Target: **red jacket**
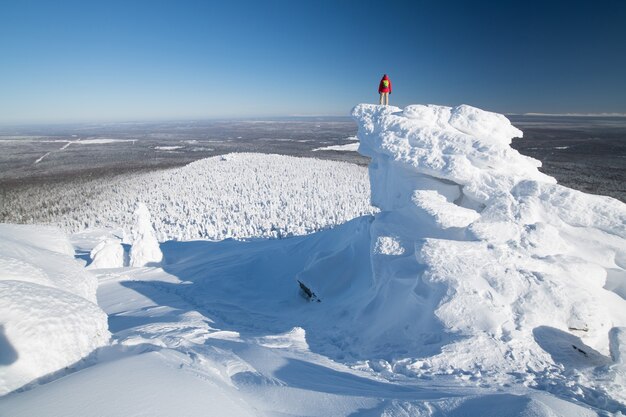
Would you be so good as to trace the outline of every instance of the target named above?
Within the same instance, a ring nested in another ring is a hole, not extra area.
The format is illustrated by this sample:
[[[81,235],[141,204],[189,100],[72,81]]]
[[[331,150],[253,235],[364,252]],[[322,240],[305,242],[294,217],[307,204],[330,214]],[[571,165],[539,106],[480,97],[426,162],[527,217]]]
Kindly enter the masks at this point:
[[[378,92],[381,93],[391,93],[392,91],[392,86],[391,81],[386,74],[385,74],[381,80],[379,86]],[[384,81],[387,81],[387,86],[384,85]]]

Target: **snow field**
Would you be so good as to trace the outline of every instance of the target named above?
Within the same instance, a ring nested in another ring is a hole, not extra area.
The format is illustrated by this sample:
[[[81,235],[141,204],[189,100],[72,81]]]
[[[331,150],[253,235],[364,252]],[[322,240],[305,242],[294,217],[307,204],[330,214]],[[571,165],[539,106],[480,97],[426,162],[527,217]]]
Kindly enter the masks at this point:
[[[93,228],[129,228],[134,222],[133,213],[138,202],[145,203],[152,216],[152,220],[158,241],[203,239],[220,240],[228,238],[281,237],[306,234],[342,223],[348,220],[374,211],[369,202],[369,188],[366,169],[347,163],[274,155],[240,153],[215,157],[197,161],[181,168],[117,178],[107,182],[95,181],[79,182],[73,185],[47,185],[12,194],[8,193],[0,203],[7,221],[22,223],[52,223],[72,232]]]
[[[381,416],[385,415],[446,416],[475,415],[594,416],[593,411],[526,388],[504,393],[489,387],[460,386],[455,380],[399,379],[399,374],[385,378],[366,367],[361,371],[319,353],[326,352],[336,359],[342,354],[359,351],[358,342],[349,345],[346,331],[356,324],[360,332],[368,323],[353,323],[350,311],[365,293],[371,277],[366,259],[369,248],[369,225],[372,220],[369,216],[311,235],[280,240],[169,242],[162,245],[167,272],[160,268],[133,268],[96,270],[100,283],[98,290],[99,304],[108,313],[113,342],[109,348],[100,352],[96,364],[34,389],[0,398],[0,413],[18,417],[29,415],[99,417],[125,415],[167,416],[178,413],[190,416],[217,415],[248,416]],[[299,295],[294,276],[307,282],[323,297],[322,303],[310,303]]]

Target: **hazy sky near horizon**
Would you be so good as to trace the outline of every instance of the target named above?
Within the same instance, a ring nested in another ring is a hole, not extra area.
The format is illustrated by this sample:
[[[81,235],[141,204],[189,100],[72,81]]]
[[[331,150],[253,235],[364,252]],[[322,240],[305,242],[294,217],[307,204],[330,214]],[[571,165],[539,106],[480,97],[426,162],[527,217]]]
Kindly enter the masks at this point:
[[[0,0],[0,123],[138,120],[295,115],[347,115],[356,103],[378,101],[377,86],[383,73],[389,74],[394,86],[390,104],[428,103],[454,105],[463,103],[498,112],[592,113],[603,112],[626,113],[626,0],[570,1],[440,1],[436,0],[392,1],[142,1],[61,1]]]

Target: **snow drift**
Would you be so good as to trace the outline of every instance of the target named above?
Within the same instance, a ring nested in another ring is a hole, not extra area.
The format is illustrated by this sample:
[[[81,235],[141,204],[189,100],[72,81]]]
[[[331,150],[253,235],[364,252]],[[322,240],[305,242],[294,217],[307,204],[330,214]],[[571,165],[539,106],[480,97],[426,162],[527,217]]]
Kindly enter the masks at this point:
[[[73,364],[108,342],[107,316],[96,304],[96,278],[87,272],[73,257],[73,249],[62,232],[53,227],[0,224],[0,395],[10,392],[39,377],[57,371]]]
[[[373,340],[392,340],[417,359],[401,361],[406,373],[449,373],[454,369],[476,373],[509,372],[545,369],[552,365],[566,366],[570,356],[580,356],[577,368],[609,365],[609,330],[626,324],[626,303],[624,289],[626,278],[626,206],[615,199],[581,193],[561,186],[538,170],[541,162],[522,155],[508,146],[513,138],[523,135],[503,116],[464,105],[456,107],[413,105],[404,109],[363,104],[355,107],[352,113],[359,125],[360,153],[372,158],[369,169],[372,203],[380,209],[371,227],[373,281],[369,303],[360,314],[370,323],[366,335]],[[380,250],[381,242],[394,243],[391,251]]]

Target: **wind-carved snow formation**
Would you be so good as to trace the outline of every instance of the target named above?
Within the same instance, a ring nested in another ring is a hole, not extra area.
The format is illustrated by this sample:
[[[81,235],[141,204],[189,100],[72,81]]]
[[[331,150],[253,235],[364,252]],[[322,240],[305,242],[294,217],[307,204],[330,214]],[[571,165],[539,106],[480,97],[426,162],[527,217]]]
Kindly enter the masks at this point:
[[[613,364],[609,355],[609,330],[626,324],[626,205],[612,198],[585,194],[556,184],[555,180],[537,170],[541,163],[510,148],[511,138],[523,136],[504,116],[463,105],[454,108],[430,105],[412,105],[405,108],[360,104],[351,112],[359,125],[360,153],[372,158],[369,169],[372,204],[381,209],[371,226],[371,261],[373,273],[371,299],[361,315],[369,324],[365,336],[403,346],[415,359],[394,362],[394,367],[410,374],[452,373],[454,369],[475,374],[537,371],[558,367],[577,375],[584,369]],[[613,329],[612,346],[620,346],[621,332]],[[381,250],[381,242],[393,242],[394,250]]]
[[[0,224],[0,396],[18,388],[37,378],[63,369],[81,360],[97,348],[108,343],[110,335],[108,329],[107,316],[96,303],[97,280],[74,259],[74,250],[64,234],[54,227]]]

